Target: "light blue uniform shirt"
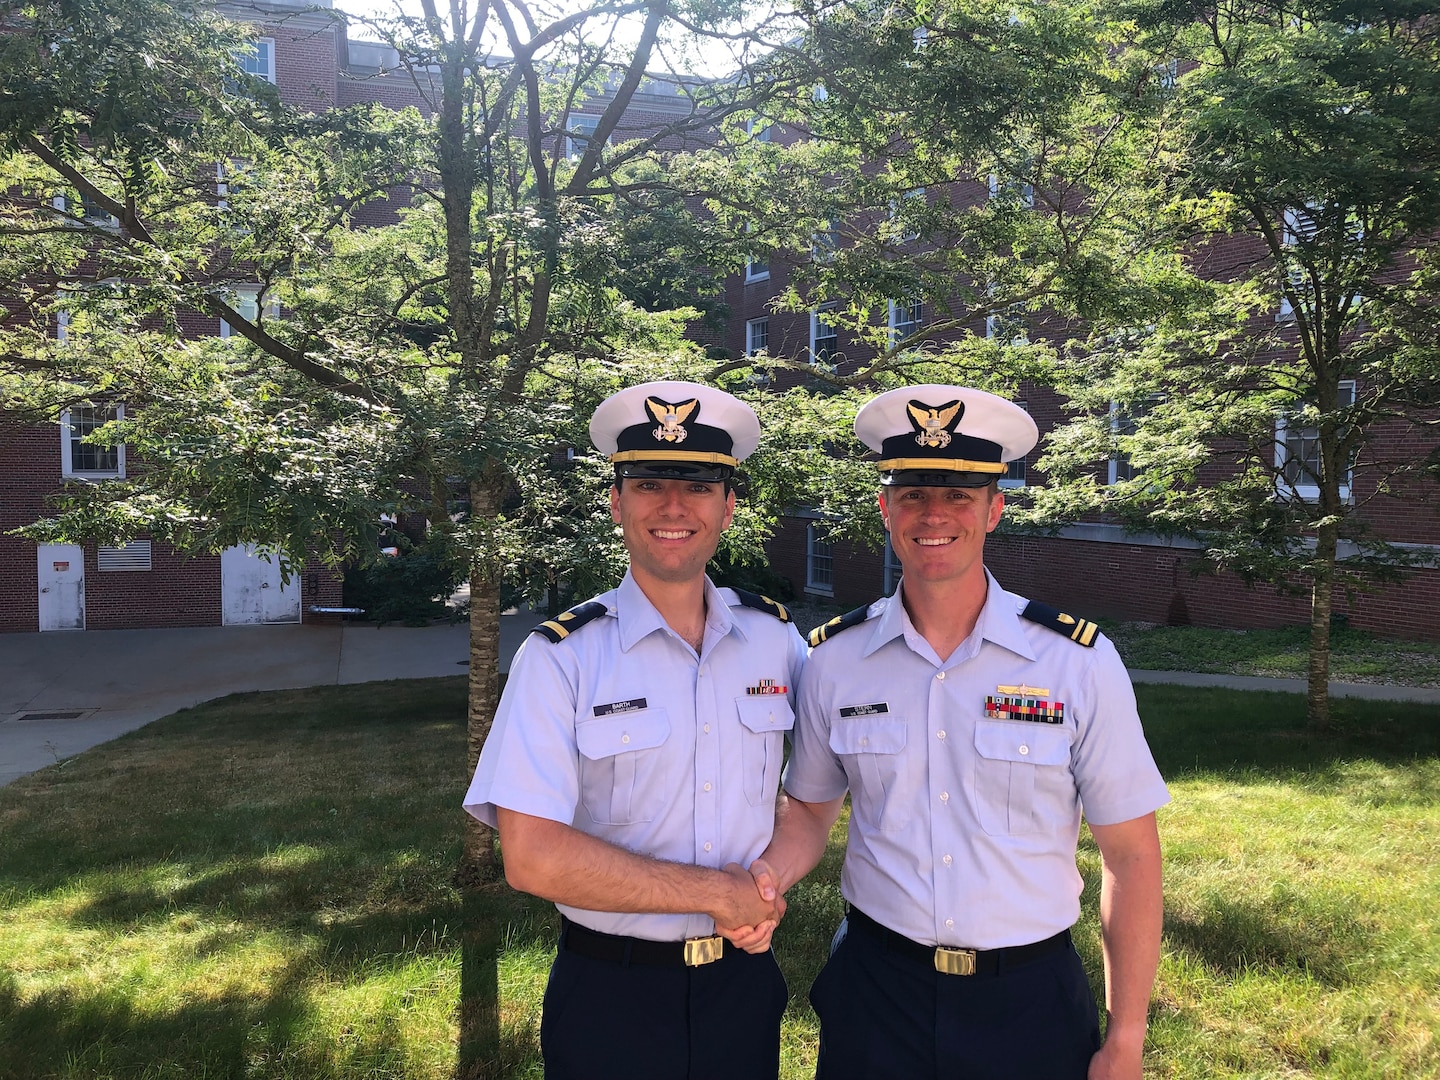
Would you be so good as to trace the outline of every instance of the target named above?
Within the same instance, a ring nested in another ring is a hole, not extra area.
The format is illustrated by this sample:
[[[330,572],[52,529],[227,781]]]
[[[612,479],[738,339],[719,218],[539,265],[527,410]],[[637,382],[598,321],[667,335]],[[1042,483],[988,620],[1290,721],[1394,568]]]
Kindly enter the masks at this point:
[[[734,862],[746,866],[762,853],[771,838],[785,739],[795,720],[792,706],[805,656],[805,643],[793,626],[766,612],[741,606],[734,593],[705,581],[707,621],[700,655],[670,629],[628,572],[619,588],[596,598],[608,611],[556,643],[532,633],[516,654],[495,720],[463,804],[469,813],[494,827],[497,807],[558,821],[618,846],[667,861],[716,868]],[[571,920],[598,931],[665,942],[714,933],[714,921],[707,915],[604,913],[557,905]],[[779,694],[746,694],[766,681],[788,690]]]
[[[852,811],[841,885],[844,897],[877,921],[913,940],[931,945],[986,949],[1037,942],[1068,928],[1078,919],[1082,882],[1075,859],[1082,810],[1092,824],[1113,824],[1144,816],[1170,800],[1144,738],[1128,676],[1112,644],[1101,636],[1090,649],[1018,615],[1027,601],[1001,589],[987,571],[987,598],[973,632],[944,663],[914,627],[897,595],[871,604],[868,621],[840,632],[812,650],[803,675],[791,758],[783,781],[787,793],[807,802],[824,802],[851,791]],[[1022,684],[1063,705],[1064,723],[986,718],[986,696]]]

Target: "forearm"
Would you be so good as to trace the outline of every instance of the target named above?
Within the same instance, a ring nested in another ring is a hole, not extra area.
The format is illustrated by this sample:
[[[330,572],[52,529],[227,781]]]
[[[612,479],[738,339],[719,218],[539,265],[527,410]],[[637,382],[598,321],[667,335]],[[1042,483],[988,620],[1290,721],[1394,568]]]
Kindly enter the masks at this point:
[[[789,796],[782,791],[777,802],[775,827],[771,842],[762,857],[775,874],[778,890],[783,893],[812,870],[824,855],[831,828],[838,817],[844,796],[824,803],[808,803]]]
[[[1108,829],[1128,829],[1123,846],[1112,842],[1102,844],[1102,881],[1100,910],[1106,982],[1107,1042],[1122,1042],[1135,1055],[1142,1053],[1149,1003],[1159,961],[1163,913],[1161,855],[1152,814],[1145,818]]]
[[[663,861],[620,848],[561,823],[499,808],[498,822],[507,881],[516,889],[564,905],[598,911],[677,914],[704,913],[726,926],[758,923],[770,915],[770,906],[762,902],[749,875]]]

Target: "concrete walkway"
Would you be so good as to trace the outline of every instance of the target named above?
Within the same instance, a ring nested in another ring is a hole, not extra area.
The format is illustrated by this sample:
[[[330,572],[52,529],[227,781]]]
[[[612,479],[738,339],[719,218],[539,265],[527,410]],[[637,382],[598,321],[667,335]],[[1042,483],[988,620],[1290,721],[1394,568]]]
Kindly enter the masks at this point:
[[[357,626],[253,626],[0,635],[0,786],[178,710],[231,693],[465,674],[468,660],[468,623],[421,628]],[[510,658],[541,615],[524,612],[501,617],[501,671],[507,671]]]
[[[1278,678],[1167,671],[1131,670],[1129,673],[1134,683],[1165,683],[1201,687],[1220,687],[1251,691],[1270,691],[1303,694],[1307,693],[1307,680],[1300,678]],[[1330,697],[1346,697],[1376,700],[1386,700],[1440,704],[1440,688],[1412,687],[1383,684],[1359,684],[1331,681],[1329,685]]]
[[[0,635],[0,786],[185,707],[237,692],[464,674],[468,657],[468,624],[420,628],[360,626],[222,627]],[[1134,681],[1304,693],[1305,681],[1173,672],[1131,671]],[[1440,707],[1440,689],[1331,683],[1331,695],[1434,703]],[[524,612],[501,617],[501,671],[540,615]]]

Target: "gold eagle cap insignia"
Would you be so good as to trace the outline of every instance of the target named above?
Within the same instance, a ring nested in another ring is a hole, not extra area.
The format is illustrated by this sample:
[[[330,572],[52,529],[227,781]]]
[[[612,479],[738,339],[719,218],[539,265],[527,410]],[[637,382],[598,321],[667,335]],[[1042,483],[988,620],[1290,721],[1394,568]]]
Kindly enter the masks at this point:
[[[964,406],[962,401],[956,400],[937,407],[932,407],[921,402],[912,400],[907,405],[908,412],[917,429],[916,441],[921,447],[944,448],[951,443],[951,429],[963,414]]]
[[[683,442],[689,435],[683,425],[696,411],[699,405],[698,398],[674,404],[668,403],[653,397],[646,397],[646,407],[659,426],[651,432],[655,440],[677,443]]]

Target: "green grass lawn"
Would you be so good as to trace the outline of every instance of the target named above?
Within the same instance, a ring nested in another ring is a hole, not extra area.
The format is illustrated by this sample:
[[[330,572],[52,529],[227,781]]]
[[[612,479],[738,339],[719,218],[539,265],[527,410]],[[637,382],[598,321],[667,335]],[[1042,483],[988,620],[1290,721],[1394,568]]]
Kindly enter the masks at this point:
[[[454,1071],[462,914],[455,878],[464,774],[463,680],[447,679],[237,696],[173,716],[0,790],[0,1078],[440,1078]],[[1154,1004],[1147,1077],[1440,1077],[1440,711],[1428,706],[1337,700],[1335,733],[1321,740],[1305,734],[1300,696],[1139,686],[1142,716],[1176,802],[1161,813],[1167,880],[1165,952]],[[506,1075],[538,1078],[538,1007],[555,935],[553,908],[499,887],[485,902],[506,941],[497,971]],[[837,843],[818,872],[790,893],[791,909],[775,940],[793,994],[784,1029],[784,1076],[811,1076],[817,1030],[804,996],[841,914]],[[1088,887],[1076,941],[1096,971],[1098,856],[1086,837],[1080,858]]]
[[[1136,669],[1187,671],[1267,677],[1306,678],[1309,644],[1308,626],[1268,630],[1237,630],[1197,627],[1172,627],[1100,621],[1103,629],[1116,645],[1127,666]],[[1374,683],[1440,688],[1440,642],[1392,639],[1347,629],[1336,629],[1332,635],[1331,678],[1333,682]]]

